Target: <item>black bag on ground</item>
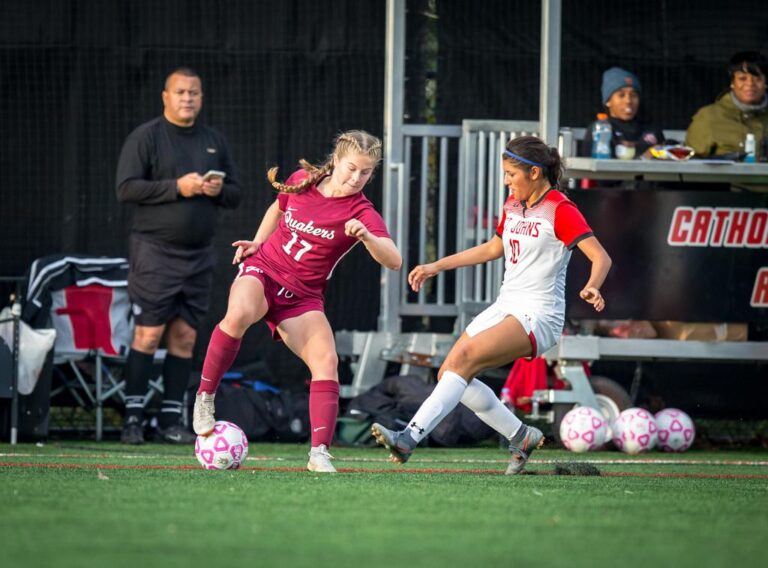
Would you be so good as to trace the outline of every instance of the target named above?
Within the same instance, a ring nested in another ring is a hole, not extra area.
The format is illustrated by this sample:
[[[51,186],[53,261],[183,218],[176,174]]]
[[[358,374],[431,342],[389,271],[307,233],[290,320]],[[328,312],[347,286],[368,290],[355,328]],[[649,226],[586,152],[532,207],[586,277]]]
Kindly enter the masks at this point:
[[[268,391],[255,392],[264,399],[269,414],[273,438],[276,442],[303,442],[309,439],[310,434],[309,411],[309,394],[304,392],[294,393],[283,391],[272,393]]]
[[[440,422],[429,435],[430,442],[436,445],[450,447],[475,444],[488,439],[495,433],[493,429],[480,420],[473,412],[463,405],[460,404]]]
[[[409,375],[398,375],[385,378],[381,383],[350,401],[345,416],[362,421],[377,422],[388,428],[402,430],[434,388],[434,384],[428,384],[420,377]],[[452,446],[473,444],[490,438],[494,431],[484,423],[470,410],[460,404],[429,434],[429,442],[442,446]]]
[[[215,419],[232,422],[242,429],[249,441],[305,442],[309,437],[309,428],[308,393],[291,393],[284,391],[276,393],[268,391],[256,391],[247,386],[237,387],[222,383],[216,392],[215,405]]]
[[[240,427],[244,432],[249,441],[256,441],[264,438],[272,429],[269,411],[266,404],[258,393],[250,389],[244,388],[236,388],[222,383],[216,393],[215,404],[215,414],[216,420],[230,421]]]

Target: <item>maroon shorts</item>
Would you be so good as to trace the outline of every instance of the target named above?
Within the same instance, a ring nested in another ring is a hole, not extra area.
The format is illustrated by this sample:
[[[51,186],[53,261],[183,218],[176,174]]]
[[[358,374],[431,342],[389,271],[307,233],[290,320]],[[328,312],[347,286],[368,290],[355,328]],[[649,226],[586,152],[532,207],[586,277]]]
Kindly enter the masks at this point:
[[[275,281],[260,268],[242,263],[235,279],[246,276],[256,278],[263,284],[265,296],[268,309],[263,319],[267,324],[275,341],[282,341],[276,327],[284,320],[301,315],[310,311],[317,311],[324,312],[324,304],[322,298],[302,298]]]

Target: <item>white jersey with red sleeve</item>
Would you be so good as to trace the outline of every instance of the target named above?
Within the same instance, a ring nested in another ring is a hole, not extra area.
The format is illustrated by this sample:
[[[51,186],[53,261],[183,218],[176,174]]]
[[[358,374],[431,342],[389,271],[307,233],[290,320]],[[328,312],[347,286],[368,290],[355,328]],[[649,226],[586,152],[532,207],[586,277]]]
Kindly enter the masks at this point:
[[[510,196],[504,205],[502,218],[497,228],[497,234],[503,241],[505,260],[505,272],[497,303],[518,306],[524,305],[526,309],[564,319],[565,309],[565,282],[567,265],[570,259],[572,249],[582,240],[594,234],[574,203],[556,189],[550,189],[539,201],[530,207]]]
[[[371,202],[360,192],[349,196],[328,198],[319,192],[316,185],[312,184],[298,194],[279,193],[277,198],[282,215],[275,231],[251,258],[246,259],[246,264],[257,266],[287,289],[302,297],[322,297],[327,283],[340,260],[359,242],[357,238],[346,236],[344,230],[346,222],[354,218],[362,222],[370,233],[378,237],[390,237],[384,221]],[[286,183],[292,185],[300,183],[307,175],[307,171],[299,170],[290,176]]]

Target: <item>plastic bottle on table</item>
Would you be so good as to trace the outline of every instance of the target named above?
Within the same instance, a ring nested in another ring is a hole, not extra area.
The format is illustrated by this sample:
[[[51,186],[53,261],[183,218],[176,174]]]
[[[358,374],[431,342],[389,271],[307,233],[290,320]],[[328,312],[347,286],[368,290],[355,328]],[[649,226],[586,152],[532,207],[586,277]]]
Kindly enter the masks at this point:
[[[756,150],[755,137],[753,133],[748,133],[746,136],[744,146],[745,155],[744,162],[747,163],[754,163],[756,160]]]
[[[591,132],[592,140],[592,158],[597,159],[611,159],[611,151],[612,127],[609,121],[607,113],[597,113],[597,121],[593,124]]]

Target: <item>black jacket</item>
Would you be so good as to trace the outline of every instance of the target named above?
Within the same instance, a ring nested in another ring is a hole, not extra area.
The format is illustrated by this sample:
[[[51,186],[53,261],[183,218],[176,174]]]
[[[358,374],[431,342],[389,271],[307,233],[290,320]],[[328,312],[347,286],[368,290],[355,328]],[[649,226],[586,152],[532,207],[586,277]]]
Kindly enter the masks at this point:
[[[122,148],[117,169],[116,189],[118,201],[137,204],[133,219],[132,231],[150,239],[185,248],[203,248],[211,243],[216,225],[218,207],[235,208],[240,203],[241,191],[238,171],[232,159],[224,135],[198,122],[188,128],[176,127],[162,116],[139,126],[129,135]],[[216,197],[199,196],[184,198],[177,194],[176,180],[192,171],[202,175],[212,169],[224,171],[226,175],[221,193]]]

